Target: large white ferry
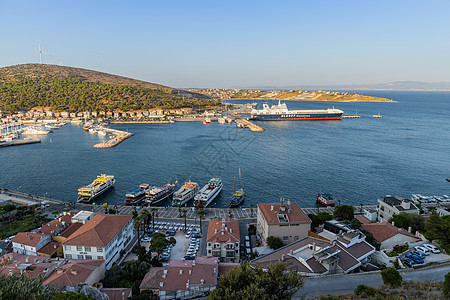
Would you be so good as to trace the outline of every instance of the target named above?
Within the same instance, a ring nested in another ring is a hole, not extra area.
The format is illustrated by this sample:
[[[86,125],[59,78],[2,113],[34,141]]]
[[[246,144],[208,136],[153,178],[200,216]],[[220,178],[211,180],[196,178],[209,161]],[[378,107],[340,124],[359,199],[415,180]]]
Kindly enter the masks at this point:
[[[220,178],[213,178],[195,195],[194,200],[194,206],[197,208],[204,208],[208,206],[215,198],[220,192],[221,191],[223,186],[222,182]]]
[[[84,202],[88,203],[109,189],[113,187],[115,180],[114,176],[102,174],[96,178],[92,183],[86,186],[82,187],[78,189],[78,194],[79,196],[77,200],[79,202]]]
[[[189,201],[193,199],[199,188],[199,187],[198,183],[194,182],[188,181],[177,191],[174,193],[173,198],[172,205],[175,206],[182,206],[188,202]]]
[[[267,103],[263,103],[263,108],[260,110],[254,108],[251,112],[250,120],[273,121],[301,120],[338,120],[342,119],[343,111],[338,109],[332,108],[325,109],[321,110],[288,110],[286,103],[282,103],[279,100],[278,105],[272,105],[270,108]]]
[[[22,133],[24,135],[46,135],[51,131],[44,128],[40,127],[31,126],[25,128]]]

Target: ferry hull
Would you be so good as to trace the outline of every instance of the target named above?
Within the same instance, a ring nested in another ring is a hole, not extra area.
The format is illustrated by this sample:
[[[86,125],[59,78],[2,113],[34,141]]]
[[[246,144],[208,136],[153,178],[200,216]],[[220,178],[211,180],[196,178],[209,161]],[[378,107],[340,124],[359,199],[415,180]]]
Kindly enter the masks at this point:
[[[342,120],[342,113],[327,113],[329,114],[323,113],[325,114],[253,114],[249,120],[266,121],[295,121],[316,120]]]

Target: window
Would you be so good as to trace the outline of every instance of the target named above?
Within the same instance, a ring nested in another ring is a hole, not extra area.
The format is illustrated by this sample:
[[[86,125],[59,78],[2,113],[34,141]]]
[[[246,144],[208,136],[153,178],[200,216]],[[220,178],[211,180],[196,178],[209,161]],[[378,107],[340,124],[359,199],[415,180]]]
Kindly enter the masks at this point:
[[[208,250],[208,254],[211,254],[211,250]]]
[[[68,259],[72,259],[72,255],[70,254],[66,254],[66,258]]]
[[[103,248],[101,247],[97,247],[97,252],[103,252]]]
[[[84,247],[86,252],[90,252],[91,251],[91,247],[87,246]]]
[[[288,236],[284,236],[283,239],[283,241],[288,241]]]
[[[82,255],[77,255],[78,260],[79,259],[83,259],[85,257]]]
[[[71,248],[71,246],[67,245],[65,246],[64,247],[65,250],[70,250]]]
[[[90,255],[86,255],[86,257],[84,258],[88,259],[92,259],[92,256]]]
[[[97,259],[102,260],[105,258],[102,256],[97,256]]]
[[[76,246],[77,251],[83,251],[83,247],[81,246]]]
[[[294,240],[298,240],[299,238],[299,236],[295,236],[294,239]]]
[[[208,247],[211,247],[211,242],[208,242]]]

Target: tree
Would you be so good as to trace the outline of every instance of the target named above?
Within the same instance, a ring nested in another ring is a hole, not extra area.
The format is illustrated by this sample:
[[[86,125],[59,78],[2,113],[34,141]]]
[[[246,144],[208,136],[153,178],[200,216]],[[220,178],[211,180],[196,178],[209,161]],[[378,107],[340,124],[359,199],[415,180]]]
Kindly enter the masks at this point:
[[[154,233],[151,240],[149,248],[150,251],[157,252],[158,254],[159,255],[167,245],[171,244],[175,245],[176,241],[172,236],[168,239],[166,239],[165,235],[161,233]]]
[[[393,216],[389,221],[390,223],[394,222],[395,227],[403,228],[407,230],[408,230],[410,226],[413,233],[417,231],[423,232],[425,228],[425,220],[423,216],[402,212],[397,215]]]
[[[104,280],[103,281],[103,285],[106,287],[124,287],[133,289],[133,295],[139,295],[139,285],[146,274],[150,268],[150,264],[148,262],[136,260],[132,260],[124,263],[123,267],[117,266],[119,265],[114,265],[110,270],[106,271]]]
[[[351,221],[354,217],[354,207],[350,205],[340,205],[334,209],[333,216],[333,217],[337,219],[347,220]]]
[[[154,207],[151,208],[152,216],[152,222],[153,232],[155,229],[155,213],[157,217],[157,211],[158,209]]]
[[[281,239],[277,237],[272,236],[268,236],[270,237],[267,237],[266,242],[269,248],[276,250],[277,249],[283,247],[284,244],[283,243]]]
[[[182,209],[181,212],[184,218],[184,232],[188,231],[187,230],[187,219],[186,221],[187,215],[187,209]]]
[[[323,224],[325,221],[330,220],[333,218],[332,215],[326,212],[321,212],[317,214],[308,214],[308,215],[312,222],[311,226],[312,228],[317,227]]]
[[[147,209],[143,209],[140,214],[140,217],[143,222],[144,226],[144,234],[146,233],[149,227],[149,226],[151,219],[151,215],[150,215],[148,210]]]
[[[401,285],[402,281],[402,277],[398,271],[394,268],[391,267],[387,268],[382,271],[381,272],[383,283],[386,285],[397,286]]]
[[[199,209],[197,212],[197,213],[199,216],[199,221],[200,233],[202,233],[202,219],[204,212],[204,210],[203,209]]]
[[[140,217],[136,217],[136,219],[135,217],[133,221],[134,229],[138,230],[137,231],[138,245],[139,247],[140,245],[140,229],[143,223]]]
[[[446,245],[450,244],[450,215],[440,217],[437,212],[433,211],[430,218],[426,224],[426,229],[425,236],[430,240],[440,240],[441,244]]]
[[[450,298],[450,272],[445,275],[445,278],[443,286],[443,291],[444,297],[449,298]]]
[[[296,272],[288,271],[284,262],[278,262],[270,265],[265,272],[260,266],[253,267],[247,262],[236,267],[219,278],[217,286],[209,295],[207,299],[290,299],[303,285],[303,277]]]
[[[42,286],[42,278],[38,277],[33,279],[23,275],[17,276],[13,275],[11,276],[0,276],[0,299],[6,299],[29,300],[50,300],[55,290],[47,286]]]

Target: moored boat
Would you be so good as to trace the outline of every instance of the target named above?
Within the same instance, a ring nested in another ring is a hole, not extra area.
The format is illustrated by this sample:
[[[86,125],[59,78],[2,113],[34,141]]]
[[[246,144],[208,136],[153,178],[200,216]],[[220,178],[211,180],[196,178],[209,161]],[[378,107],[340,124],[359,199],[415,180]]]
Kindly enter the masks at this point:
[[[239,185],[237,190],[236,187],[236,177],[234,180],[234,193],[232,197],[230,198],[229,207],[237,207],[241,204],[245,197],[245,192],[243,188],[241,186],[241,172],[239,167]]]
[[[25,128],[22,133],[24,135],[46,135],[51,131],[42,127],[36,126],[31,126]]]
[[[218,118],[218,123],[221,124],[225,124],[226,122],[227,121],[223,118]]]
[[[78,189],[78,194],[79,196],[77,200],[79,202],[83,202],[87,203],[92,201],[92,200],[100,195],[109,189],[113,187],[115,180],[114,176],[102,174],[96,178],[92,183],[86,186],[82,187]]]
[[[341,110],[333,108],[324,109],[320,110],[288,110],[286,103],[282,103],[279,101],[278,105],[272,105],[270,108],[267,103],[263,103],[263,108],[260,110],[254,109],[251,111],[251,115],[250,120],[267,121],[277,121],[300,120],[338,120],[342,119],[342,114],[345,113]]]
[[[159,187],[153,187],[146,191],[145,195],[146,197],[146,202],[152,205],[167,199],[168,198],[173,195],[176,185],[176,183],[173,184],[167,183]]]
[[[141,184],[140,186],[130,191],[126,194],[126,199],[124,204],[127,205],[136,205],[143,201],[144,196],[145,198],[145,193],[148,189],[153,188],[148,184]]]
[[[335,202],[331,195],[327,193],[318,193],[317,195],[316,193],[317,202],[321,205],[327,207],[333,207],[335,206]]]
[[[199,187],[198,183],[194,182],[188,181],[177,191],[174,193],[172,203],[173,206],[182,206],[186,204],[189,201],[193,199],[199,188]]]
[[[207,117],[208,118],[206,118],[203,120],[203,124],[207,124],[211,123],[211,119]]]
[[[215,198],[220,192],[221,191],[223,186],[222,181],[220,178],[213,178],[195,195],[194,200],[194,206],[199,209],[206,208]]]

